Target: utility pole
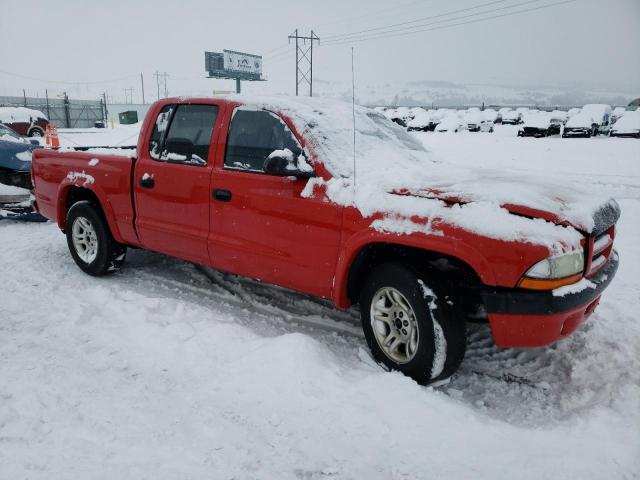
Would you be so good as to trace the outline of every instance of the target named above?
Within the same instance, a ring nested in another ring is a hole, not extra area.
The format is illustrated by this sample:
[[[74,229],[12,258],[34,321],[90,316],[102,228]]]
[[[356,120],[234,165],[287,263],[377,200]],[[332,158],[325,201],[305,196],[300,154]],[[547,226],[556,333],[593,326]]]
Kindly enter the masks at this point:
[[[320,38],[311,30],[310,36],[300,36],[298,33],[298,29],[296,29],[293,34],[288,36],[289,42],[293,39],[295,39],[296,54],[296,96],[299,96],[299,84],[303,81],[309,85],[309,96],[313,96],[313,45],[314,41],[320,42]],[[302,41],[302,46],[299,42]]]
[[[164,85],[164,98],[168,97],[167,81],[167,77],[169,76],[167,72],[159,73],[161,72],[156,71],[154,75],[156,76],[157,87],[157,91],[158,101],[160,98],[160,78],[162,77]]]
[[[125,103],[128,104],[132,104],[133,102],[133,88],[125,88],[124,90],[123,88],[125,95]]]
[[[108,119],[107,99],[107,95],[106,92],[103,92],[103,96],[104,112],[104,118],[105,126],[107,125]]]
[[[160,74],[157,70],[154,75],[156,77],[157,89],[157,100],[161,99],[160,98],[160,84],[159,80]]]
[[[27,107],[26,90],[24,88],[23,91],[24,107]]]
[[[49,98],[48,93],[48,89],[45,89],[46,104],[47,114],[47,118],[49,119],[51,118],[50,111]]]
[[[142,100],[142,104],[145,104],[145,100],[144,85],[144,81],[143,74],[141,71],[140,75],[141,83]]]

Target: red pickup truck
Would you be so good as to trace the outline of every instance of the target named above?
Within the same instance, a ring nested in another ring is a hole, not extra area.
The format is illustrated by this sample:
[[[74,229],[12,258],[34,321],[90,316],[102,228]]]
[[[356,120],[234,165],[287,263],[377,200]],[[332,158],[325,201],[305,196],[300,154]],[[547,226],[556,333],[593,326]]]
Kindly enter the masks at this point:
[[[375,111],[336,101],[310,99],[229,97],[223,98],[170,98],[154,103],[146,117],[135,150],[99,149],[83,151],[35,150],[32,171],[37,209],[65,232],[71,255],[80,268],[91,275],[103,275],[122,267],[128,246],[148,249],[330,300],[341,309],[359,303],[365,337],[376,361],[426,384],[447,378],[460,366],[465,350],[466,321],[488,321],[498,347],[534,347],[552,344],[573,332],[593,311],[618,268],[618,257],[613,245],[620,209],[615,201],[564,185],[555,185],[546,178],[516,177],[497,171],[463,169],[434,158],[416,139]]]

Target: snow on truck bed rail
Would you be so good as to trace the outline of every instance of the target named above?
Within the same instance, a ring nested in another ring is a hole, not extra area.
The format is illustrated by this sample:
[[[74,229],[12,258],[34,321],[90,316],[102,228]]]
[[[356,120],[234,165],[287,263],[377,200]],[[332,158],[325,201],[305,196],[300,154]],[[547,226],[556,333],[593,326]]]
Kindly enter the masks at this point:
[[[373,109],[355,106],[356,149],[354,162],[352,104],[330,99],[278,97],[232,97],[238,102],[280,112],[288,116],[307,139],[333,177],[327,183],[327,196],[338,204],[356,206],[365,217],[381,211],[392,221],[394,231],[403,230],[397,223],[400,218],[408,222],[412,215],[426,216],[497,239],[526,241],[547,246],[554,251],[578,248],[582,235],[574,229],[510,214],[503,205],[517,205],[551,213],[559,219],[587,232],[594,229],[594,215],[610,198],[557,183],[550,177],[523,176],[496,170],[460,167],[442,161],[426,150],[417,140]],[[442,200],[458,197],[463,203],[451,206]],[[312,179],[304,192],[307,196],[319,179]],[[354,163],[356,184],[354,188]],[[410,194],[397,195],[399,191]],[[478,165],[484,160],[478,157]]]
[[[95,155],[109,155],[120,156],[130,158],[136,158],[137,153],[135,148],[104,147],[92,147],[84,148],[62,147],[57,150],[63,152],[77,152],[90,154]]]

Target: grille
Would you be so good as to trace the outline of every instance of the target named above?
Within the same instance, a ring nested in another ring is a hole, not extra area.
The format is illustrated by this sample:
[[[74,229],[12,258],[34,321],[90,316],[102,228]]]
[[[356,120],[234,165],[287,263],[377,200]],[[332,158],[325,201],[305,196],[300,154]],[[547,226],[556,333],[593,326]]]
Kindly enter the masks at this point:
[[[595,236],[589,237],[589,251],[591,253],[588,259],[586,271],[587,272],[586,277],[590,277],[599,271],[606,263],[613,250],[613,243],[615,235],[615,227],[613,224],[611,227]]]

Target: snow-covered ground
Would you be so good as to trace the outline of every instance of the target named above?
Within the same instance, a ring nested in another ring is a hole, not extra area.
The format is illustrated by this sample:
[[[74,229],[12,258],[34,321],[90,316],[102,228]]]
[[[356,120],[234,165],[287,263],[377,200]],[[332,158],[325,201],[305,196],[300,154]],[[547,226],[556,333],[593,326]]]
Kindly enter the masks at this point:
[[[111,277],[98,279],[83,274],[72,262],[64,238],[53,224],[22,224],[4,220],[0,225],[2,296],[0,303],[0,478],[121,478],[436,479],[640,479],[640,292],[637,273],[640,269],[640,142],[632,139],[517,138],[509,126],[490,134],[414,134],[441,159],[459,165],[481,165],[523,174],[552,173],[559,180],[616,197],[623,208],[616,244],[622,258],[619,272],[593,316],[575,334],[553,347],[533,350],[496,349],[486,326],[472,326],[466,360],[448,386],[427,389],[399,374],[382,371],[369,357],[355,311],[341,312],[320,301],[201,268],[151,252],[129,251],[125,269]]]

